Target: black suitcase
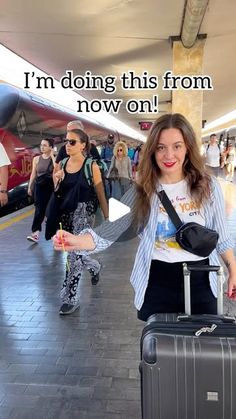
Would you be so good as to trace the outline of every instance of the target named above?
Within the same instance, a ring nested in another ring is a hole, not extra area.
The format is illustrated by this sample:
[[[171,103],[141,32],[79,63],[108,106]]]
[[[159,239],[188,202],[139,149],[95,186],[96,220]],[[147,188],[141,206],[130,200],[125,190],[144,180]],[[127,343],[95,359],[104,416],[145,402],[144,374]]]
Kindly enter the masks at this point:
[[[141,384],[142,418],[147,419],[236,419],[236,327],[235,318],[223,316],[223,268],[218,266],[198,267],[184,264],[185,292],[185,315],[169,314],[157,314],[150,317],[143,331],[141,339],[141,360],[140,364]],[[218,315],[191,315],[190,298],[190,273],[194,270],[216,271],[218,279],[218,298],[217,303]]]

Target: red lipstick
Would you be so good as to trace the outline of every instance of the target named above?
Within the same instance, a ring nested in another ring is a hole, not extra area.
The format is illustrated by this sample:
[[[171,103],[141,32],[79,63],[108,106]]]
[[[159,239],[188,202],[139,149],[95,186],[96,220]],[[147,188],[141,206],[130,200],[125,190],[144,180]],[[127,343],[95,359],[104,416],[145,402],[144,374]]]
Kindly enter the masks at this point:
[[[169,168],[174,166],[175,164],[175,162],[164,162],[165,167],[168,167]]]

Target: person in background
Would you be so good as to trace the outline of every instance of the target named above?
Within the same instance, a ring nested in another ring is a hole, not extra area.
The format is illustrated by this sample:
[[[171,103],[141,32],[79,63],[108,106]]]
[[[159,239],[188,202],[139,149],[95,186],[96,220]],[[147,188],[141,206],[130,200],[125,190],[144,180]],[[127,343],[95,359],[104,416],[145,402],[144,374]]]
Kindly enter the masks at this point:
[[[7,190],[8,182],[8,167],[11,163],[5,150],[4,146],[0,142],[0,206],[2,207],[8,203],[8,194]]]
[[[109,170],[113,156],[114,144],[114,136],[113,134],[109,134],[106,142],[105,145],[103,145],[101,152],[101,158],[106,164],[108,170]],[[112,184],[111,179],[110,181],[106,175],[105,187],[105,191],[107,200],[112,196]]]
[[[112,184],[112,197],[119,199],[126,193],[130,186],[132,179],[132,167],[130,158],[128,156],[128,151],[127,146],[123,141],[118,141],[114,147],[113,154],[114,154],[112,158],[110,167],[107,174],[107,178],[109,179],[114,168],[117,172],[117,179]],[[113,192],[117,185],[119,187],[119,191],[115,190],[117,191]]]
[[[41,155],[39,156],[34,156],[32,164],[32,170],[29,182],[28,189],[28,194],[34,198],[35,210],[32,226],[32,234],[27,236],[27,239],[37,244],[39,240],[39,234],[42,229],[42,224],[44,220],[47,206],[54,188],[53,177],[52,178],[54,163],[55,159],[53,153],[53,147],[54,143],[52,138],[46,138],[41,141],[40,147]]]
[[[128,154],[127,154],[131,161],[135,160],[134,159],[135,152],[134,148],[130,146],[129,148],[128,146]]]
[[[64,158],[69,157],[66,151],[66,148],[65,143],[60,149],[56,157],[54,167],[53,176],[59,169],[60,171],[60,167],[59,162],[63,160]],[[83,132],[84,128],[82,122],[78,120],[76,120],[68,122],[67,127],[67,131],[74,129],[81,129]]]
[[[97,198],[99,202],[105,219],[108,218],[108,208],[103,186],[100,170],[95,160],[92,165],[92,174],[93,182],[92,186],[88,183],[85,173],[85,166],[90,146],[89,139],[86,133],[80,129],[67,130],[67,136],[65,141],[66,149],[69,158],[64,167],[55,173],[56,180],[60,182],[60,194],[62,202],[68,202],[68,206],[63,208],[61,220],[63,227],[75,234],[79,234],[85,227],[89,228],[94,222],[94,217],[96,210]],[[76,252],[72,252],[68,254],[67,261],[66,273],[61,292],[61,297],[62,303],[59,314],[64,315],[70,314],[80,307],[77,292],[77,287],[83,271],[86,269],[91,273],[91,281],[94,286],[98,283],[101,266],[97,260],[93,259],[87,255],[80,255]]]
[[[225,217],[225,209],[224,200],[220,185],[215,177],[208,174],[204,163],[204,159],[200,154],[197,140],[192,127],[182,114],[164,114],[154,122],[144,147],[143,157],[140,163],[138,181],[123,197],[122,202],[130,207],[130,212],[116,221],[102,224],[94,230],[87,230],[76,236],[64,231],[54,236],[53,243],[56,250],[97,252],[108,247],[134,222],[137,226],[137,231],[141,239],[137,252],[130,280],[135,290],[135,305],[138,311],[138,319],[145,321],[154,313],[184,313],[183,262],[190,263],[200,267],[220,264],[218,254],[222,257],[228,272],[228,297],[236,302],[236,263],[234,255],[235,244],[229,234]],[[164,208],[157,193],[161,190],[165,191],[183,222],[196,222],[218,232],[219,238],[216,247],[206,259],[185,250],[179,246],[175,239],[175,228]],[[216,313],[217,278],[215,272],[194,271],[191,277],[191,305],[193,314]]]
[[[114,136],[113,134],[109,134],[107,140],[106,144],[103,147],[101,153],[101,159],[103,159],[107,165],[108,169],[109,169],[111,162],[111,161],[113,157],[114,141]]]
[[[232,143],[229,143],[228,150],[227,148],[226,155],[226,167],[227,173],[226,180],[233,182],[235,165],[235,149]]]
[[[143,151],[143,144],[141,144],[136,148],[134,158],[135,176],[136,179],[136,175],[138,171],[140,160],[141,162],[141,159]]]
[[[95,160],[101,160],[101,157],[98,151],[96,146],[97,144],[96,145],[96,140],[92,139],[91,141],[90,139],[90,156]]]
[[[225,166],[226,162],[226,149],[225,144],[223,139],[222,139],[219,144],[220,154],[220,167],[222,170]]]
[[[214,176],[215,174],[216,178],[219,174],[220,162],[220,149],[218,145],[217,140],[216,134],[211,134],[210,137],[210,142],[208,146],[207,144],[206,151],[206,164],[211,170]]]

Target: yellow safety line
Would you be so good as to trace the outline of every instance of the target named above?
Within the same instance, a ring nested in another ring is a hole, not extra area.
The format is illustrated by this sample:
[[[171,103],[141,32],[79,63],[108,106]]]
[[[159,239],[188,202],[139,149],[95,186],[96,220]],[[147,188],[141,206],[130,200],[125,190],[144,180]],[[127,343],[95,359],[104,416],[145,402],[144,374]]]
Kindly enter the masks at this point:
[[[31,209],[33,210],[30,210],[25,213],[18,216],[12,218],[7,221],[6,221],[1,224],[1,220],[0,223],[0,231],[1,231],[22,220],[25,218],[26,218],[34,213],[35,209]]]

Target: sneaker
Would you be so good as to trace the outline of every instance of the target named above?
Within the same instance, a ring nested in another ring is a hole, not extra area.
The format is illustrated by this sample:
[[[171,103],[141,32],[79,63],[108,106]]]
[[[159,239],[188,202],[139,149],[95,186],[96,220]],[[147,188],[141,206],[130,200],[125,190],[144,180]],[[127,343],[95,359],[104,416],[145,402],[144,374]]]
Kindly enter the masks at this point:
[[[66,303],[65,303],[60,307],[59,314],[64,315],[73,313],[73,312],[79,308],[79,303],[77,303],[74,305]]]
[[[38,243],[39,239],[39,235],[34,233],[32,233],[32,235],[27,236],[27,240],[31,241],[35,243]]]
[[[91,281],[92,285],[96,285],[99,281],[100,278],[99,275],[100,272],[96,273],[98,274],[91,273]]]

